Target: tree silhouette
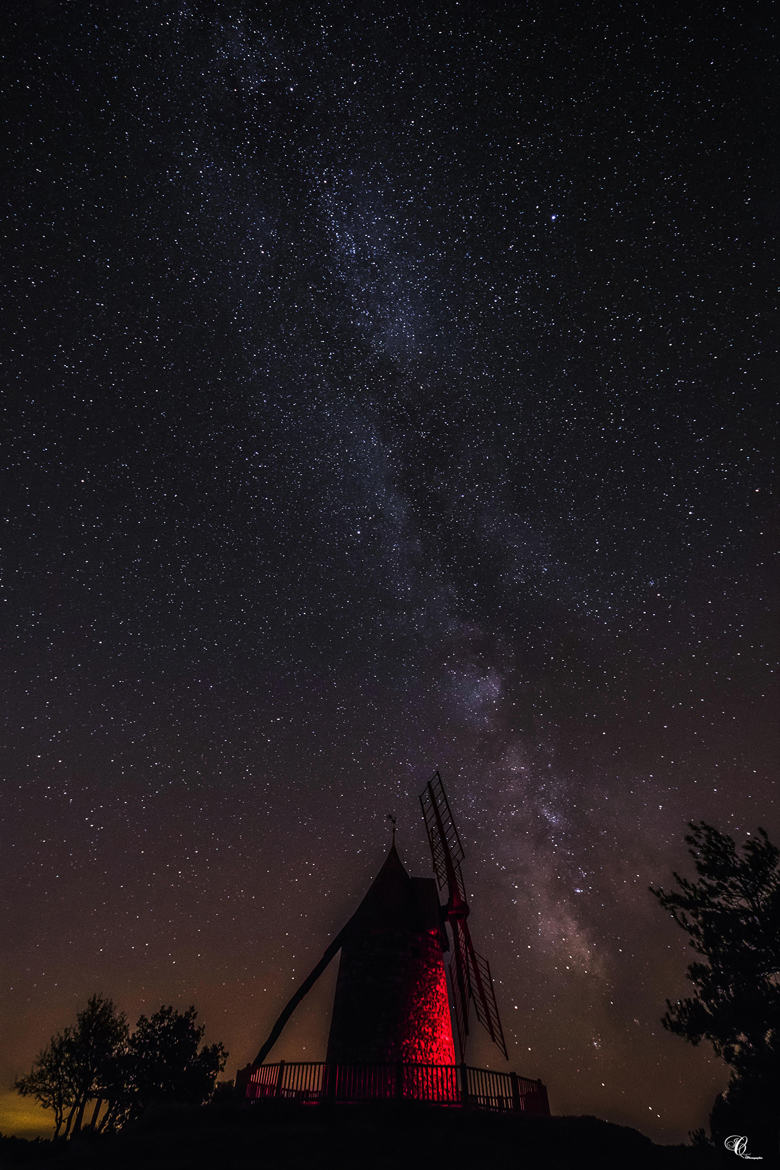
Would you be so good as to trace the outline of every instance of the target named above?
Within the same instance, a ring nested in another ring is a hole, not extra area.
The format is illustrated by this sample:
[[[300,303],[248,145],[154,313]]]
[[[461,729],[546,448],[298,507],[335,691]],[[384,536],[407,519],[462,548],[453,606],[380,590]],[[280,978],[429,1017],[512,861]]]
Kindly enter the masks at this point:
[[[192,1006],[182,1013],[164,1005],[152,1017],[141,1016],[133,1034],[129,1035],[126,1019],[109,999],[94,994],[77,1017],[76,1026],[56,1034],[36,1059],[30,1073],[15,1082],[17,1091],[36,1100],[54,1113],[55,1137],[75,1137],[84,1127],[99,1132],[119,1129],[127,1120],[140,1116],[151,1104],[174,1101],[200,1105],[212,1095],[217,1074],[224,1068],[227,1055],[221,1043],[200,1047],[204,1031]],[[84,1121],[88,1104],[93,1103],[88,1121]]]
[[[217,1075],[224,1067],[228,1055],[220,1043],[199,1047],[205,1030],[203,1025],[197,1023],[197,1011],[193,1005],[183,1012],[177,1012],[172,1006],[163,1006],[149,1018],[141,1016],[129,1044],[129,1065],[132,1084],[131,1115],[138,1115],[151,1105],[169,1102],[202,1104],[212,1095]]]
[[[770,1146],[777,1148],[780,1090],[780,852],[762,828],[739,849],[731,837],[703,821],[690,823],[686,839],[698,876],[695,881],[673,874],[678,888],[668,891],[650,886],[651,892],[689,936],[689,943],[701,958],[688,966],[688,977],[695,995],[668,1004],[662,1023],[669,1030],[695,1045],[707,1039],[732,1070],[729,1087],[716,1102],[711,1118],[712,1133],[733,1132],[736,1123]]]
[[[60,1135],[71,1101],[70,1081],[68,1073],[67,1033],[60,1033],[52,1038],[47,1047],[40,1052],[34,1063],[32,1071],[28,1075],[17,1080],[14,1087],[21,1095],[34,1097],[44,1109],[53,1109],[55,1120],[55,1138]]]
[[[95,993],[89,1000],[85,1009],[78,1014],[75,1028],[68,1028],[54,1036],[47,1047],[38,1056],[29,1075],[18,1080],[14,1086],[21,1094],[35,1097],[43,1107],[53,1109],[55,1117],[55,1135],[74,1136],[82,1129],[86,1107],[90,1101],[94,1101],[91,1126],[98,1129],[100,1106],[107,1105],[106,1116],[110,1113],[117,1087],[116,1070],[127,1041],[127,1023],[124,1015],[118,1012],[111,1000]]]

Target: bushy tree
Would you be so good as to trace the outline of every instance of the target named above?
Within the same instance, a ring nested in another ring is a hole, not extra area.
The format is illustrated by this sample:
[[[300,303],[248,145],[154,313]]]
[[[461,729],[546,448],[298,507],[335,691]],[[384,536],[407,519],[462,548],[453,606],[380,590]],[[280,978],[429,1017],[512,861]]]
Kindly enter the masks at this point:
[[[118,1012],[111,1000],[97,994],[90,997],[85,1009],[78,1014],[76,1026],[58,1033],[38,1056],[29,1075],[18,1080],[14,1086],[23,1095],[34,1096],[44,1108],[52,1108],[55,1116],[55,1135],[74,1136],[83,1128],[85,1111],[89,1102],[94,1102],[91,1125],[98,1127],[101,1107],[105,1105],[104,1118],[111,1112],[117,1090],[117,1068],[125,1048],[128,1033],[125,1016]]]
[[[149,1018],[141,1016],[129,1044],[129,1066],[133,1091],[132,1111],[136,1116],[153,1104],[171,1102],[202,1104],[212,1096],[217,1075],[225,1066],[227,1054],[220,1043],[200,1047],[205,1030],[203,1025],[197,1023],[197,1011],[193,1005],[181,1013],[170,1006],[163,1006]]]
[[[668,1003],[663,1026],[695,1045],[706,1039],[732,1070],[730,1085],[717,1101],[710,1121],[714,1132],[722,1128],[731,1133],[736,1122],[758,1134],[771,1145],[776,1145],[780,1120],[780,852],[762,828],[739,849],[731,837],[703,821],[691,823],[686,839],[698,875],[694,881],[674,874],[677,888],[669,891],[651,886],[651,892],[689,936],[690,945],[701,957],[689,965],[688,978],[695,992],[691,997]]]

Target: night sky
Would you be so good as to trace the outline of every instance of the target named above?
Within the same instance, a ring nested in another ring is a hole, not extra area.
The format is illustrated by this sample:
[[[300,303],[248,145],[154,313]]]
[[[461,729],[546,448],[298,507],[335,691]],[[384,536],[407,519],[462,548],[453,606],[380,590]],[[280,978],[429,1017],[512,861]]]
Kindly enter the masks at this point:
[[[285,1000],[359,902],[389,847],[388,811],[398,816],[398,850],[412,874],[431,873],[417,794],[440,767],[464,843],[473,937],[494,968],[511,1063],[480,1041],[470,1059],[545,1080],[554,1112],[595,1114],[670,1141],[703,1124],[728,1069],[660,1027],[666,997],[681,996],[692,951],[646,889],[688,869],[686,822],[703,818],[743,840],[761,824],[779,840],[769,534],[772,444],[768,340],[772,66],[754,6],[574,4],[287,4],[14,0],[3,5],[3,542],[0,1067],[6,1130],[33,1123],[28,1104],[5,1090],[96,990],[129,1014],[196,1003],[211,1039],[230,1049],[229,1074],[252,1058]],[[292,1020],[272,1057],[323,1059],[333,971]]]

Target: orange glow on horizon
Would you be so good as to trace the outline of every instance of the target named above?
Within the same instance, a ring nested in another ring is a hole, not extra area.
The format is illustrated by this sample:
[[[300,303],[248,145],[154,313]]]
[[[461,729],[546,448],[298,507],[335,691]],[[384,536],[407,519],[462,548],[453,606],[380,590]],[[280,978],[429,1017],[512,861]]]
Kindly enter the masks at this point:
[[[52,1137],[54,1128],[53,1113],[37,1105],[29,1098],[23,1097],[13,1090],[0,1091],[0,1133],[4,1136],[14,1136],[29,1139]]]

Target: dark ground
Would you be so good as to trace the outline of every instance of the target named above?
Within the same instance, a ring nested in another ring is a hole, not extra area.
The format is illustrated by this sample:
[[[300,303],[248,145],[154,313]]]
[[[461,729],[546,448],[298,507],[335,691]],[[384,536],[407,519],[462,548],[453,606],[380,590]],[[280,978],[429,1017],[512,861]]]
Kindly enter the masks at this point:
[[[496,1170],[541,1167],[550,1170],[597,1166],[604,1170],[653,1170],[657,1167],[700,1170],[738,1164],[731,1153],[688,1147],[658,1147],[637,1131],[589,1117],[534,1118],[517,1115],[493,1115],[424,1107],[295,1107],[226,1108],[166,1110],[118,1137],[83,1138],[67,1144],[0,1137],[0,1166],[13,1170],[17,1167],[46,1167],[52,1170],[83,1168],[197,1170],[201,1167],[234,1170],[256,1167],[271,1170],[300,1170],[323,1167],[414,1170],[439,1164],[448,1169],[486,1167]]]

